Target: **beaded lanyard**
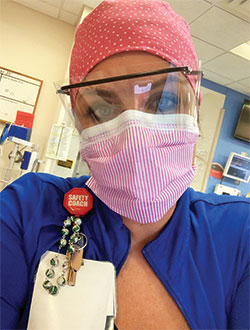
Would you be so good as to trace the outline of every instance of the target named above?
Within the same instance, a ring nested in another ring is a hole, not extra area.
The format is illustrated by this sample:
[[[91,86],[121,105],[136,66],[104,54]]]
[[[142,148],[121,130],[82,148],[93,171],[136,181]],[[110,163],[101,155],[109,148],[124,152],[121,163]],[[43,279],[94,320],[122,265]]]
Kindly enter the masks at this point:
[[[93,197],[85,188],[74,188],[65,194],[63,204],[70,214],[75,214],[67,217],[67,218],[63,223],[63,227],[61,231],[62,237],[59,242],[58,250],[54,257],[50,259],[50,266],[45,273],[46,278],[42,285],[47,292],[52,295],[56,295],[61,287],[65,286],[67,284],[73,286],[75,285],[76,273],[83,264],[83,249],[88,245],[88,239],[86,235],[80,232],[82,221],[79,216],[83,216],[91,210],[93,206]],[[62,265],[61,275],[56,280],[55,284],[51,283],[55,276],[55,270],[59,265],[59,258],[58,258],[61,248],[67,247],[66,258]],[[72,233],[68,242],[66,238],[70,232],[70,227],[72,227]]]

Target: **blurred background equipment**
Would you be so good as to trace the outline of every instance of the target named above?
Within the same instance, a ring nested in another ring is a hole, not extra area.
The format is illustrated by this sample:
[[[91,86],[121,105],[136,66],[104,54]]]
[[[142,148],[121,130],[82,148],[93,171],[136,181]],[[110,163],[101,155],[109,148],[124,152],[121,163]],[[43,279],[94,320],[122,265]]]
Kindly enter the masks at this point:
[[[11,150],[8,155],[8,162],[7,166],[1,162],[0,171],[0,190],[17,178],[25,173],[32,171],[38,171],[41,162],[38,158],[39,146],[31,142],[30,141],[32,123],[28,120],[29,121],[24,124],[29,127],[20,126],[15,124],[5,124],[3,131],[0,138],[0,148],[2,149],[3,145],[11,144]],[[20,114],[17,116],[19,121],[24,125],[21,119]],[[20,164],[20,167],[14,164]],[[2,153],[0,153],[2,159]]]

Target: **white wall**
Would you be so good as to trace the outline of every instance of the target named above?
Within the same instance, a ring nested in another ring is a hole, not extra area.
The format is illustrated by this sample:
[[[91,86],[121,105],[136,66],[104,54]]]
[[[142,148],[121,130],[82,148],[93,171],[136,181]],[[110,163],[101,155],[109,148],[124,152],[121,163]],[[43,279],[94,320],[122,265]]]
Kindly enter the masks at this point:
[[[205,191],[209,174],[220,130],[223,118],[224,112],[223,107],[225,99],[225,95],[221,94],[205,88],[201,86],[202,96],[202,101],[200,111],[200,121],[199,125],[200,131],[200,136],[197,143],[196,150],[196,156],[197,172],[195,177],[191,185],[192,188],[199,191]]]
[[[1,1],[0,22],[0,42],[1,46],[0,59],[0,65],[8,69],[12,70],[43,80],[43,85],[35,114],[35,118],[32,133],[31,141],[40,145],[40,157],[44,156],[52,123],[57,122],[60,109],[60,103],[59,98],[56,94],[53,82],[64,79],[73,42],[75,27],[71,25],[52,18],[8,0]],[[6,159],[9,149],[4,150],[3,160]],[[0,130],[1,132],[3,127],[1,123]]]

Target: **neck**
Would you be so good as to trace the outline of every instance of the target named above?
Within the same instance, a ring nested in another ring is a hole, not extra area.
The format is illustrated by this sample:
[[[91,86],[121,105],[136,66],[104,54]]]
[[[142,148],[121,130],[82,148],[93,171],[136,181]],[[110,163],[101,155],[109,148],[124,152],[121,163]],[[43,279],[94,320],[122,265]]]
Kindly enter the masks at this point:
[[[129,229],[131,237],[131,248],[139,249],[140,250],[148,243],[158,236],[162,230],[168,222],[173,214],[176,207],[176,203],[160,220],[154,223],[142,224],[139,223],[135,221],[125,217],[122,217],[124,225]]]

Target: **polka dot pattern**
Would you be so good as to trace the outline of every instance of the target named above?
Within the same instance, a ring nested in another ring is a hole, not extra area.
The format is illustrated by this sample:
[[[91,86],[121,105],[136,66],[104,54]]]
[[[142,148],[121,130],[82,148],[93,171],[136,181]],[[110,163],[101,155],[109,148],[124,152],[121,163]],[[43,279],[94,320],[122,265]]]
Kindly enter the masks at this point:
[[[190,34],[189,27],[185,20],[171,9],[168,3],[157,0],[105,0],[86,17],[76,30],[75,41],[72,52],[70,67],[70,83],[77,83],[83,80],[86,75],[93,67],[104,59],[114,54],[126,51],[132,51],[139,50],[151,53],[159,56],[177,66],[188,66],[195,70],[198,69],[198,62],[197,57]],[[195,81],[191,76],[190,82],[194,89]]]

